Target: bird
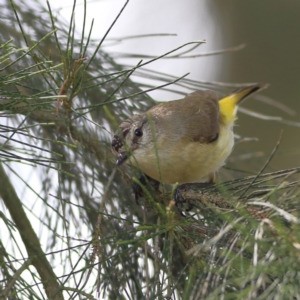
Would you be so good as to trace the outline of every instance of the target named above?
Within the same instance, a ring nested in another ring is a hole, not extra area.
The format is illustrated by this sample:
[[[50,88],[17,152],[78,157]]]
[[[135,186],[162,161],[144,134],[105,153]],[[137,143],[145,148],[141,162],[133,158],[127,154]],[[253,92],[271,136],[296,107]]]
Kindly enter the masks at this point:
[[[224,165],[234,146],[234,138],[233,127],[237,117],[237,106],[247,97],[267,87],[267,84],[253,84],[239,89],[222,98],[213,90],[198,90],[187,95],[182,99],[159,103],[143,113],[131,117],[120,124],[112,140],[112,148],[117,157],[116,165],[120,166],[124,163],[140,168],[147,177],[162,183],[171,184],[199,183],[203,182],[214,183],[219,169]]]

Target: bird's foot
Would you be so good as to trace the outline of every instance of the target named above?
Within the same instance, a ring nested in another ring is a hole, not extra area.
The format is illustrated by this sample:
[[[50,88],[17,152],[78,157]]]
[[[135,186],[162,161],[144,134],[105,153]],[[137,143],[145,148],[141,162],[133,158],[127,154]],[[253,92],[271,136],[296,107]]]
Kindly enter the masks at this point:
[[[206,183],[189,183],[183,184],[177,187],[175,191],[174,200],[175,200],[175,204],[181,216],[186,217],[186,216],[183,212],[183,211],[187,212],[191,210],[194,206],[191,202],[190,204],[188,197],[184,197],[184,193],[188,191],[189,190],[195,190],[204,189],[210,187],[214,185],[214,183],[208,182]]]
[[[139,177],[139,180],[140,184],[135,182],[132,187],[136,203],[139,205],[140,204],[139,201],[140,198],[144,197],[144,194],[142,186],[143,186],[149,190],[150,187],[150,190],[158,191],[159,189],[160,182],[146,175],[143,175]]]

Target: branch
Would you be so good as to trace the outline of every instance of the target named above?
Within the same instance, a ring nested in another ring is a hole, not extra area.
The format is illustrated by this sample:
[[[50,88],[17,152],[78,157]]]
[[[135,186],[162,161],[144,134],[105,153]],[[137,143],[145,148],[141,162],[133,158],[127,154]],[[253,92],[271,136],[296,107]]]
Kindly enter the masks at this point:
[[[0,295],[0,298],[3,297],[3,299],[7,299],[9,298],[9,294],[15,283],[21,275],[23,271],[27,269],[31,263],[30,259],[26,261],[25,261],[21,267],[17,270],[12,278],[8,283],[4,290]]]
[[[27,251],[29,259],[31,259],[32,264],[36,269],[40,277],[48,298],[49,299],[60,300],[64,299],[62,293],[61,289],[56,276],[42,249],[38,238],[32,227],[30,222],[23,208],[22,203],[18,197],[15,190],[8,177],[2,165],[0,163],[0,186],[1,196],[11,216],[17,227]]]

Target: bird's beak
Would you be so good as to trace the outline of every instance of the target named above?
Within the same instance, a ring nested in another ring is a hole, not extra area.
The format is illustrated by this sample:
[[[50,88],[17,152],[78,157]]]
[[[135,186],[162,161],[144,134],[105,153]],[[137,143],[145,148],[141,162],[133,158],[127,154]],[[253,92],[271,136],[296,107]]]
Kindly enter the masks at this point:
[[[117,157],[117,163],[116,161],[117,166],[119,166],[123,164],[127,159],[128,157],[128,153],[124,151],[120,153],[119,153]]]
[[[117,163],[116,161],[117,166],[119,166],[123,164],[126,160],[128,157],[128,155],[126,151],[122,151],[123,144],[123,140],[120,136],[119,134],[115,134],[112,143],[112,148],[114,152],[118,154],[117,157]]]

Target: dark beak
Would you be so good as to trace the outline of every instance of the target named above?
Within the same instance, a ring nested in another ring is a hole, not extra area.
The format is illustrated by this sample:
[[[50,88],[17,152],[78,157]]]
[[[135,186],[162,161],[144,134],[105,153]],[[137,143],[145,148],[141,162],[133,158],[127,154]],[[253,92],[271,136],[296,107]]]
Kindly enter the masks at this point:
[[[125,142],[125,138],[129,130],[129,128],[125,127],[127,128],[122,129],[122,133],[116,133],[113,138],[112,143],[112,148],[115,153],[118,153],[116,162],[117,166],[119,166],[123,164],[128,158],[131,154],[131,152],[129,151],[124,151],[123,149]]]
[[[118,154],[117,159],[117,163],[116,161],[117,166],[120,166],[121,165],[127,160],[128,156],[127,152],[122,152]]]

